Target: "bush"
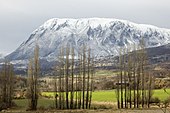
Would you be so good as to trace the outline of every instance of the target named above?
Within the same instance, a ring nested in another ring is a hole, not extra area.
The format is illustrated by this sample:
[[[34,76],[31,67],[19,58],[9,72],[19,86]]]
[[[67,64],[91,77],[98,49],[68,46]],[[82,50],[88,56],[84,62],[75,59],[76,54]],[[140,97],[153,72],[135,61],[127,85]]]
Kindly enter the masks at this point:
[[[8,105],[8,104],[1,101],[0,102],[0,111],[4,110],[10,107],[15,107],[17,106],[15,102],[12,101],[11,104],[11,106]]]
[[[0,111],[8,108],[7,104],[3,102],[0,102]]]
[[[45,110],[47,109],[43,106],[38,107],[39,110]]]
[[[156,104],[160,103],[160,99],[157,97],[153,97],[155,98],[151,98],[150,103],[156,103]]]
[[[113,105],[109,104],[92,104],[91,109],[113,109]]]
[[[168,107],[168,106],[170,102],[170,98],[168,98],[164,100],[163,103],[165,108]]]

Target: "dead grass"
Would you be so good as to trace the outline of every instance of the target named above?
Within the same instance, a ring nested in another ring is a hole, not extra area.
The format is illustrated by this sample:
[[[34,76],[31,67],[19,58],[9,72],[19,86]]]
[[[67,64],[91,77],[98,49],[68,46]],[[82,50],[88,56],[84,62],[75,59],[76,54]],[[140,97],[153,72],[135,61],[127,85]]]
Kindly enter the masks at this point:
[[[152,109],[136,110],[138,109],[133,110],[127,109],[129,110],[121,109],[122,110],[114,109],[99,109],[95,110],[52,110],[38,111],[32,112],[34,111],[29,111],[13,110],[9,110],[4,112],[11,113],[165,113],[160,109]],[[166,113],[170,113],[168,110],[167,111]]]

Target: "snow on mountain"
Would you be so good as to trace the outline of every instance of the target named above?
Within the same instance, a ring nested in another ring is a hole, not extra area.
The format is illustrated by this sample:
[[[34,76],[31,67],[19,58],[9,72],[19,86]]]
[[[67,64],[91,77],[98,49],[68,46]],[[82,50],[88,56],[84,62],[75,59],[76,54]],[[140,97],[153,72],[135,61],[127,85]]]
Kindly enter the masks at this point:
[[[91,48],[92,48],[94,56],[100,56],[117,55],[121,47],[133,47],[134,44],[138,44],[143,37],[148,48],[153,47],[164,45],[170,43],[170,30],[149,25],[138,24],[123,20],[103,18],[93,18],[71,19],[66,19],[68,18],[62,19],[55,18],[47,21],[42,25],[34,31],[31,34],[28,40],[24,42],[13,52],[6,57],[7,58],[14,61],[19,60],[17,61],[25,60],[33,56],[34,47],[37,42],[40,48],[40,55],[41,59],[45,59],[48,61],[52,61],[56,60],[59,53],[59,49],[64,45],[70,45],[74,47],[76,52],[79,52],[81,45],[85,44]]]

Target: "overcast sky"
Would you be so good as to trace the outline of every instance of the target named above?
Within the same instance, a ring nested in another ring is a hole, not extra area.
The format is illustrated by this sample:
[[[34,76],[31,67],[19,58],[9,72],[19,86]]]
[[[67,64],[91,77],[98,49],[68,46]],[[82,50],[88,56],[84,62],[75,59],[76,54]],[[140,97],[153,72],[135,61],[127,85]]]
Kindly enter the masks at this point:
[[[29,38],[30,33],[47,20],[51,18],[82,18],[97,17],[101,17],[121,19],[127,20],[138,23],[147,24],[151,24],[156,26],[170,29],[170,0],[0,0],[0,53],[4,53],[6,54],[11,52],[15,50],[21,43]]]

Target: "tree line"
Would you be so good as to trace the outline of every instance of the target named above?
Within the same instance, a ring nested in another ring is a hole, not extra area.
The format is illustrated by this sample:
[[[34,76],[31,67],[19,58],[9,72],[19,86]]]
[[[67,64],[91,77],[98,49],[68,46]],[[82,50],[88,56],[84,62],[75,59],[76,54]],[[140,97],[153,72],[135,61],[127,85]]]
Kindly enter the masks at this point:
[[[59,62],[55,68],[56,71],[54,83],[55,99],[55,107],[58,109],[89,109],[91,106],[92,95],[93,87],[94,65],[93,58],[92,59],[90,47],[87,50],[86,46],[83,46],[81,51],[76,55],[73,47],[72,46],[71,50],[69,46],[65,47],[61,47],[60,52],[60,54],[58,58]],[[37,109],[37,105],[39,93],[38,86],[38,78],[40,73],[39,64],[39,49],[38,44],[35,49],[34,55],[34,59],[30,59],[28,69],[28,92],[27,96],[29,100],[29,110],[35,110]]]
[[[58,62],[55,68],[56,72],[54,82],[55,104],[56,109],[90,109],[91,105],[92,97],[92,93],[94,89],[93,86],[94,81],[93,80],[95,71],[94,64],[94,59],[91,52],[91,49],[84,45],[77,53],[76,53],[73,47],[68,46],[60,48],[58,59]],[[119,55],[119,73],[117,77],[116,88],[117,104],[118,108],[139,108],[150,107],[150,102],[153,94],[152,90],[153,82],[153,78],[146,69],[147,67],[147,55],[143,41],[138,47],[134,46],[133,50],[137,50],[139,51],[130,52],[129,49],[121,49]],[[29,59],[28,70],[27,96],[29,103],[29,110],[37,110],[38,101],[40,93],[38,85],[38,79],[40,76],[39,48],[37,44],[35,47],[33,58]],[[2,70],[0,74],[1,79],[0,86],[0,102],[6,103],[9,108],[12,104],[13,86],[13,77],[14,75],[13,70],[13,66],[9,62],[5,62],[2,67]]]
[[[14,86],[13,88],[14,82],[14,75],[13,66],[10,62],[6,61],[4,61],[6,62],[2,64],[2,68],[0,72],[0,110],[8,108],[12,106],[13,104],[12,100],[13,96],[13,92]]]
[[[137,51],[130,52],[129,49],[131,48],[125,49],[121,49],[119,53],[119,73],[117,76],[116,90],[117,100],[117,104],[118,108],[138,108],[143,107],[141,108],[148,107],[149,109],[153,93],[152,89],[153,89],[154,78],[152,77],[147,69],[147,54],[145,50],[144,41],[141,41],[140,45],[136,48],[135,44],[133,49]]]
[[[58,66],[57,65],[56,70],[60,71],[56,75],[54,85],[55,83],[55,94],[56,92],[55,99],[55,105],[57,109],[89,109],[91,106],[92,95],[93,87],[94,66],[93,57],[92,59],[90,47],[87,49],[84,45],[77,55],[75,55],[75,52],[73,47],[70,48],[68,45],[65,49],[63,46],[60,50],[59,60],[60,62]]]

